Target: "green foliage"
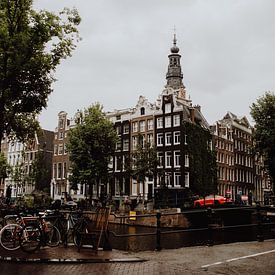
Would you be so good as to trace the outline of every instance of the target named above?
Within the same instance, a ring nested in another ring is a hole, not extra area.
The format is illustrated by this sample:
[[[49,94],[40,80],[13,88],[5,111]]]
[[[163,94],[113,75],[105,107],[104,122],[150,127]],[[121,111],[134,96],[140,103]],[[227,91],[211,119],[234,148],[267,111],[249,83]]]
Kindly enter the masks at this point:
[[[106,184],[108,176],[108,165],[111,157],[114,153],[117,140],[117,135],[112,123],[107,119],[100,104],[96,103],[82,112],[75,128],[71,129],[68,136],[69,138],[67,148],[70,154],[70,159],[72,162],[71,175],[70,180],[72,184],[72,189],[76,189],[78,183],[90,185],[90,191],[93,183],[97,183]]]
[[[150,176],[155,175],[156,169],[158,163],[157,152],[156,148],[151,146],[148,142],[145,141],[143,146],[141,143],[138,144],[136,149],[131,155],[131,168],[130,172],[134,179],[135,179],[139,182],[144,182],[146,177]]]
[[[217,189],[217,168],[216,161],[215,152],[211,150],[210,145],[212,138],[211,133],[207,130],[197,125],[186,122],[184,124],[185,132],[187,135],[187,148],[189,156],[190,170],[190,187],[191,191],[195,194],[204,196],[211,193],[215,193]]]
[[[49,184],[51,177],[51,172],[50,168],[48,168],[46,164],[47,164],[45,153],[41,151],[40,151],[38,152],[37,152],[34,160],[32,163],[32,168],[29,175],[29,180],[30,182],[34,182],[35,186],[35,190],[38,190],[43,191],[49,189]]]
[[[9,173],[10,171],[10,167],[3,153],[0,153],[0,182],[1,180],[1,179],[5,179]]]
[[[1,0],[0,3],[0,141],[4,134],[8,135],[16,135],[17,139],[22,140],[34,135],[35,130],[39,126],[36,117],[47,104],[48,95],[52,92],[51,85],[54,80],[53,75],[60,61],[70,55],[75,48],[74,42],[79,40],[77,26],[80,22],[80,18],[76,10],[64,9],[58,16],[45,10],[37,12],[32,9],[32,0]]]
[[[142,141],[143,138],[140,134],[139,138],[139,142],[135,151],[132,152],[129,162],[127,163],[125,168],[128,174],[130,174],[133,178],[137,180],[137,182],[143,183],[143,190],[145,190],[145,185],[144,187],[146,177],[153,176],[156,174],[156,171],[158,163],[157,152],[156,148],[151,146],[148,142],[144,141],[144,145]],[[145,196],[145,192],[143,192],[143,203]]]
[[[260,153],[260,154],[264,155],[265,159],[265,164],[274,185],[275,179],[275,94],[271,92],[266,92],[263,96],[257,99],[256,103],[253,103],[251,107],[250,106],[251,111],[251,115],[255,122],[255,130],[254,134],[255,146],[255,151]]]

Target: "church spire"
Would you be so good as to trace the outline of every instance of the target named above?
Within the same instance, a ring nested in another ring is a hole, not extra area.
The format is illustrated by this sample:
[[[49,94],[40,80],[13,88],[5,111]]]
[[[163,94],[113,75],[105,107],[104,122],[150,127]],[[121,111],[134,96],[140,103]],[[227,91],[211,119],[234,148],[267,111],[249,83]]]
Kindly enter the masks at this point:
[[[183,76],[181,69],[180,60],[181,56],[179,53],[179,49],[177,45],[176,33],[174,31],[173,44],[173,45],[170,50],[171,52],[168,57],[169,59],[168,71],[166,75],[167,83],[166,87],[170,87],[174,89],[186,88],[185,87],[182,82]]]

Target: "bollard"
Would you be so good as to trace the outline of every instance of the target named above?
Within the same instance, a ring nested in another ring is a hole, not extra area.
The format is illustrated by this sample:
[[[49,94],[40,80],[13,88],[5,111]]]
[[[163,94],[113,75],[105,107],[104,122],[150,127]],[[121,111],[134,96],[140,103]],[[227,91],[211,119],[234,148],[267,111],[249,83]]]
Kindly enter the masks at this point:
[[[262,218],[260,210],[260,206],[259,203],[256,207],[257,211],[257,238],[258,242],[263,242],[264,240],[263,231]]]
[[[213,238],[212,222],[212,216],[213,212],[211,208],[209,206],[207,209],[207,214],[208,230],[208,238],[207,245],[209,246],[213,246],[214,243]]]
[[[160,220],[161,218],[161,213],[159,210],[156,214],[157,222],[156,237],[156,251],[160,251],[161,249],[161,224]]]

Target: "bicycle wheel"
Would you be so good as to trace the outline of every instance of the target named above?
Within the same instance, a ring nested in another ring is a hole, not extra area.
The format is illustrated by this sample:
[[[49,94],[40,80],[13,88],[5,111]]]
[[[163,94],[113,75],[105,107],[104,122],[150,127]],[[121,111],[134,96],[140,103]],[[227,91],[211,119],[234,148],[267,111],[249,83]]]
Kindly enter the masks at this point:
[[[21,233],[22,228],[20,225],[16,224],[8,224],[1,229],[0,234],[0,243],[3,248],[11,251],[16,250],[20,247],[19,236],[20,231]]]
[[[46,244],[51,247],[54,247],[59,245],[61,241],[61,236],[59,231],[57,227],[53,226],[49,227],[45,233],[46,235]]]
[[[75,246],[80,247],[81,247],[83,243],[82,244],[83,240],[83,236],[88,233],[88,225],[85,223],[81,223],[83,224],[76,224],[73,230],[73,241]]]
[[[39,225],[35,224],[31,224],[29,225],[25,225],[21,230],[19,234],[20,234],[19,241],[20,239],[20,246],[23,251],[28,252],[33,252],[40,248],[42,240],[42,233],[40,229]]]

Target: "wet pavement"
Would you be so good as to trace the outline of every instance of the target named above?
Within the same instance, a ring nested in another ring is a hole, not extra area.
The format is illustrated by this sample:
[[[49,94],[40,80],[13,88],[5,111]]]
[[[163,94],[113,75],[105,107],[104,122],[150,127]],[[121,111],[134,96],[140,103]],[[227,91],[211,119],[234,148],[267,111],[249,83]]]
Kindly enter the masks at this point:
[[[247,242],[208,246],[185,247],[177,249],[165,250],[158,252],[154,251],[130,252],[117,250],[109,251],[99,251],[96,253],[90,248],[83,248],[79,253],[75,247],[71,246],[67,248],[60,246],[56,248],[44,248],[33,254],[24,253],[20,250],[10,253],[1,249],[0,254],[3,257],[11,256],[10,260],[3,258],[1,262],[0,274],[10,275],[49,274],[53,275],[72,274],[164,274],[243,274],[275,275],[275,239],[262,242]],[[19,262],[11,261],[11,259],[20,259],[18,258],[31,260],[36,259],[55,259],[54,261],[46,262],[24,262],[24,260]],[[82,259],[84,262],[76,261],[76,259]]]

